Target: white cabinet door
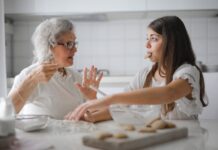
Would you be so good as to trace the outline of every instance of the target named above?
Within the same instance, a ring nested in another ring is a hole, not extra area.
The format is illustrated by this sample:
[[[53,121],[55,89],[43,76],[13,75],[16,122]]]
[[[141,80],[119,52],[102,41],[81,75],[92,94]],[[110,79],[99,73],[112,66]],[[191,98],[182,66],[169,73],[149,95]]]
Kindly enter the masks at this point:
[[[5,34],[4,23],[4,0],[0,0],[0,65],[1,63],[0,68],[0,97],[6,96],[7,95],[6,82],[6,60],[5,55],[6,57],[5,50],[5,37],[4,32]]]
[[[175,10],[209,10],[218,9],[218,1],[216,0],[147,0],[147,10],[150,11],[157,11],[170,10],[168,11]]]
[[[25,14],[30,15],[28,14],[43,15],[63,15],[72,14],[89,13],[93,13],[114,12],[122,12],[141,11],[145,11],[146,9],[146,0],[6,0],[5,3],[5,13],[8,14]]]
[[[204,108],[202,115],[200,115],[200,119],[218,119],[218,73],[204,73],[205,84],[206,90],[207,95],[209,99],[209,104],[208,106]]]

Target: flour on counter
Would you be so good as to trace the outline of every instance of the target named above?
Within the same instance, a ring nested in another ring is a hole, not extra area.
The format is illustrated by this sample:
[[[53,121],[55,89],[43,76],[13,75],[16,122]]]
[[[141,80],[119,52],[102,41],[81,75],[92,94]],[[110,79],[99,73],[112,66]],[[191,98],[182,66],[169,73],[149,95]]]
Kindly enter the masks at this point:
[[[52,131],[48,131],[55,134],[67,134],[76,133],[91,132],[97,130],[97,127],[92,123],[87,122],[83,121],[76,121],[62,120],[58,120],[50,119],[48,123],[49,125],[48,124],[49,128],[47,129]]]

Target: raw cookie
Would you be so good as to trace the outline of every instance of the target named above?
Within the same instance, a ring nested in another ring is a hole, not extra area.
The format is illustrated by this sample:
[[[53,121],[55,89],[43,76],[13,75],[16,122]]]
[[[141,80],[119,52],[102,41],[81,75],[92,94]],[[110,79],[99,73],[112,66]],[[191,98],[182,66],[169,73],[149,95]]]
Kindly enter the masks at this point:
[[[109,138],[113,136],[114,135],[108,132],[101,132],[103,133],[99,133],[97,136],[97,137],[99,140],[103,140]]]
[[[134,131],[135,129],[136,128],[132,125],[130,124],[121,125],[123,126],[121,127],[125,130],[130,131]]]
[[[155,133],[156,131],[156,129],[149,127],[144,127],[140,129],[139,128],[139,132],[144,133]]]
[[[175,128],[177,126],[175,124],[171,122],[167,122],[167,124],[166,128]]]
[[[157,129],[163,129],[167,127],[167,122],[166,122],[162,120],[158,120],[154,121],[151,125],[152,128]]]
[[[127,134],[123,133],[117,133],[112,136],[119,139],[121,139],[128,138]]]

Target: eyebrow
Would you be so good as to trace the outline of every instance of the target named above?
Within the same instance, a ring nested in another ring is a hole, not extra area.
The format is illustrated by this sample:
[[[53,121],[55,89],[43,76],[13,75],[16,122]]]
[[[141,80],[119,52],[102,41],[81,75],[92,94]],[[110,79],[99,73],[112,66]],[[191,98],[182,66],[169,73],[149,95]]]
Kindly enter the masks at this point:
[[[154,36],[161,36],[158,34],[151,34],[150,36],[156,35]]]
[[[151,36],[155,36],[160,37],[162,35],[156,34],[150,34],[150,38]],[[148,37],[147,33],[146,36],[147,37]]]

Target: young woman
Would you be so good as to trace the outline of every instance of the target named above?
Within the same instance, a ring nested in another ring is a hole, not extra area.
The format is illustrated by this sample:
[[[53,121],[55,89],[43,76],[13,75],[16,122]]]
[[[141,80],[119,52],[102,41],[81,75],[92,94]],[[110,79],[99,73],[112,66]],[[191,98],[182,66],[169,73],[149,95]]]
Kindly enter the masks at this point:
[[[65,116],[66,119],[73,119],[78,120],[88,111],[93,111],[105,107],[107,107],[112,104],[128,104],[130,105],[135,104],[162,105],[160,113],[162,118],[167,119],[197,119],[199,114],[201,113],[204,106],[207,106],[207,99],[205,95],[204,79],[202,73],[196,64],[196,61],[189,37],[183,22],[177,16],[168,16],[159,18],[150,23],[147,30],[147,37],[146,46],[147,50],[146,57],[155,63],[150,67],[146,67],[137,74],[133,82],[130,86],[131,91],[112,95],[102,98],[104,99],[90,101],[83,104],[78,107],[72,112]]]

